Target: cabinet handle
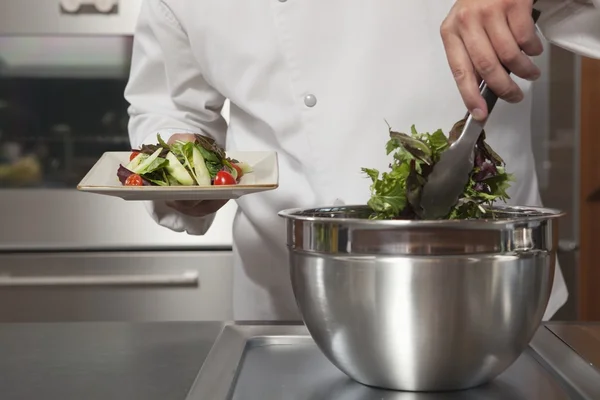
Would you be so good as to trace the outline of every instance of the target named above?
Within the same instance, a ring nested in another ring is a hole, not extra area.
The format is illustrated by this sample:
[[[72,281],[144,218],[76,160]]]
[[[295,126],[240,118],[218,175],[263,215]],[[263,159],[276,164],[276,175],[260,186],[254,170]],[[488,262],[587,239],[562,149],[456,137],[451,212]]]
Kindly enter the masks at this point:
[[[0,288],[13,287],[175,287],[199,287],[199,278],[197,272],[186,272],[179,275],[123,275],[101,276],[76,276],[54,277],[18,277],[7,275],[0,275]]]
[[[579,250],[579,245],[576,241],[572,240],[559,240],[558,247],[558,253],[565,253],[574,252]]]

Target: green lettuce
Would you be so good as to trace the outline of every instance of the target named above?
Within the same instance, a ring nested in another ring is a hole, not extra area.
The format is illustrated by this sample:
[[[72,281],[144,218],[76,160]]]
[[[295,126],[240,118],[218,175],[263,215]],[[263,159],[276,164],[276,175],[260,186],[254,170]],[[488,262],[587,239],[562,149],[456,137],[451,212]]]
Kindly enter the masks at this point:
[[[389,128],[390,138],[386,145],[386,153],[394,155],[388,171],[383,172],[370,168],[362,168],[362,171],[373,181],[370,187],[371,195],[367,205],[373,210],[372,219],[423,219],[423,211],[420,204],[421,194],[428,177],[443,151],[447,149],[460,135],[465,119],[455,124],[447,138],[441,129],[431,133],[419,133],[414,125],[411,128],[411,134],[396,132]],[[507,201],[509,197],[507,192],[513,177],[505,171],[504,161],[485,141],[485,132],[482,133],[475,147],[474,165],[467,184],[459,200],[446,217],[448,219],[468,219],[490,217],[489,208],[497,201]]]

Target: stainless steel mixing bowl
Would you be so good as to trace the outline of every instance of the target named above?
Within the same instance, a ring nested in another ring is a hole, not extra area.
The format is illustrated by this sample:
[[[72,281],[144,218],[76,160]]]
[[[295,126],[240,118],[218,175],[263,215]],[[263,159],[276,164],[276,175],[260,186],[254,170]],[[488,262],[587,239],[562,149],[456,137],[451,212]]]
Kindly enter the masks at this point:
[[[353,379],[365,385],[404,391],[441,391],[471,388],[491,380],[510,366],[525,349],[539,326],[548,302],[554,275],[559,211],[539,208],[501,207],[495,209],[497,219],[461,221],[369,221],[370,210],[362,205],[302,210],[284,210],[279,215],[287,219],[287,238],[291,263],[291,278],[295,296],[305,323],[316,343],[331,362]]]

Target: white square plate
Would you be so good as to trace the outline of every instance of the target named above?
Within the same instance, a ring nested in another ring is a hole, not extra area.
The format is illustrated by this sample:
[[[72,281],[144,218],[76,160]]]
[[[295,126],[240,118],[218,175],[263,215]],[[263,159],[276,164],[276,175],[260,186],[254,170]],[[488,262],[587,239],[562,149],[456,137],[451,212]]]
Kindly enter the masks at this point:
[[[197,200],[236,199],[244,195],[276,189],[278,187],[279,175],[277,154],[273,152],[241,152],[229,151],[227,156],[248,164],[252,167],[253,172],[243,175],[238,185],[225,186],[123,186],[116,175],[120,164],[127,166],[131,152],[107,152],[103,155],[82,180],[76,188],[81,191],[118,197],[131,201],[160,200]]]

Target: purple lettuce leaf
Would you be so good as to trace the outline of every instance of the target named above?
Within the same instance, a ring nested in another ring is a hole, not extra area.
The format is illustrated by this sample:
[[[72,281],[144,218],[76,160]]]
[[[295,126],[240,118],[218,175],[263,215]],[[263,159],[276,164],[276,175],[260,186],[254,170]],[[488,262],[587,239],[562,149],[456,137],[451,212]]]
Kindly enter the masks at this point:
[[[133,172],[124,167],[124,166],[120,165],[118,170],[117,173],[118,178],[122,185],[125,185],[126,180],[130,175],[134,174]],[[143,185],[144,186],[152,186],[152,183],[142,177]]]

